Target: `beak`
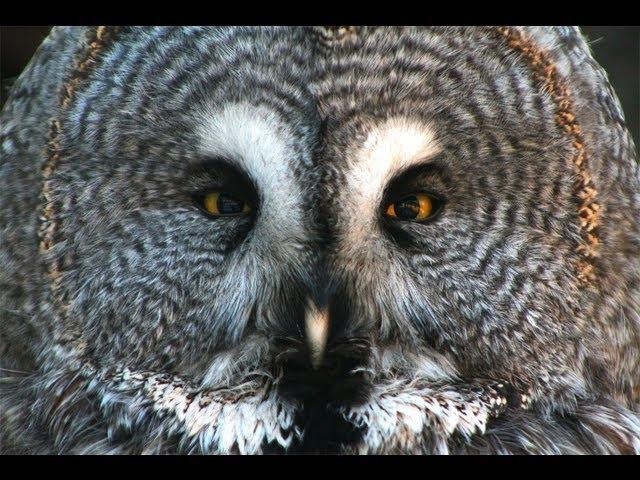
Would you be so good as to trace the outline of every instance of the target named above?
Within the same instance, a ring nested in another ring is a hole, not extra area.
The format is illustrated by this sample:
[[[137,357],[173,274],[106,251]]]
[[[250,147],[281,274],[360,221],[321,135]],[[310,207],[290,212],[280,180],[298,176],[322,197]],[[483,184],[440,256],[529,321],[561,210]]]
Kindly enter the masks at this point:
[[[329,310],[328,305],[320,309],[313,300],[309,300],[305,314],[305,326],[307,343],[310,349],[311,361],[313,368],[317,370],[321,366],[328,336],[330,323],[329,316]]]

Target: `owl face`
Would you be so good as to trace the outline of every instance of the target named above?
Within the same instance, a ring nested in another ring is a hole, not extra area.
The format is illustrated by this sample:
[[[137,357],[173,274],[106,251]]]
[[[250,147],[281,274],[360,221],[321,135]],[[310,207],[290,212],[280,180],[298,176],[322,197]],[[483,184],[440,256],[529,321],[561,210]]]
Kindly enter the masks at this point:
[[[582,204],[572,161],[576,140],[557,125],[558,99],[542,87],[528,64],[501,36],[481,28],[363,28],[331,33],[305,28],[163,28],[122,30],[102,52],[87,51],[93,69],[76,83],[72,73],[65,78],[68,98],[50,132],[44,174],[41,240],[44,276],[42,299],[52,330],[42,344],[48,365],[29,391],[45,425],[55,408],[100,427],[92,434],[60,429],[52,444],[59,450],[100,451],[105,439],[122,452],[238,452],[291,451],[442,452],[454,449],[447,441],[454,431],[467,441],[500,416],[522,423],[532,402],[542,412],[567,409],[608,382],[602,359],[631,364],[632,360],[611,353],[611,338],[601,324],[586,322],[599,298],[593,289],[587,295],[576,272],[584,226],[576,212]]]

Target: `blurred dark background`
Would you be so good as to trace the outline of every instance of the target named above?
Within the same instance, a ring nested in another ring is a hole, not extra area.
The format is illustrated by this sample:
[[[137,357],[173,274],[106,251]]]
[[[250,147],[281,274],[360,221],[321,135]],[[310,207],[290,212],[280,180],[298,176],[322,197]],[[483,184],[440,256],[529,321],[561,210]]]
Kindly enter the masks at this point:
[[[596,59],[607,70],[612,84],[621,100],[627,121],[637,147],[640,136],[640,27],[604,26],[583,26],[582,28],[589,40]],[[9,86],[14,78],[19,75],[30,59],[37,47],[47,34],[50,26],[25,26],[23,27],[0,27],[0,56],[1,62],[0,71],[2,82],[0,105],[4,104]]]

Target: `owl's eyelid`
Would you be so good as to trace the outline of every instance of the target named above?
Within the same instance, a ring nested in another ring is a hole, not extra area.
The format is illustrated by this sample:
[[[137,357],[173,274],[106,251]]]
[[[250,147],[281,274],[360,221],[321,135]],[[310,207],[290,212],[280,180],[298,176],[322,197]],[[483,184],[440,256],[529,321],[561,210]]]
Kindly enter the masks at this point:
[[[213,184],[209,187],[201,188],[192,193],[192,198],[197,199],[202,199],[207,195],[215,192],[227,194],[237,198],[237,199],[245,201],[254,207],[255,202],[253,192],[248,192],[244,187],[230,183],[221,183],[219,184]]]
[[[422,186],[417,181],[420,177],[427,176],[437,178],[442,177],[449,178],[448,169],[439,155],[427,159],[421,163],[413,165],[408,168],[398,172],[394,176],[388,183],[384,191],[383,196],[385,202],[392,198],[396,199],[403,195],[409,195],[419,193],[431,195],[442,200],[442,195],[434,191],[433,188]]]
[[[416,195],[427,195],[438,200],[445,199],[442,195],[429,188],[408,188],[404,190],[399,189],[395,192],[392,193],[387,196],[387,199],[391,201],[397,201],[409,196]]]
[[[248,172],[229,160],[219,157],[213,158],[205,158],[196,162],[192,161],[189,167],[189,173],[190,177],[199,177],[198,185],[202,185],[193,194],[198,194],[203,195],[212,191],[225,191],[241,198],[246,198],[252,205],[257,206],[259,199],[259,192],[257,187]]]

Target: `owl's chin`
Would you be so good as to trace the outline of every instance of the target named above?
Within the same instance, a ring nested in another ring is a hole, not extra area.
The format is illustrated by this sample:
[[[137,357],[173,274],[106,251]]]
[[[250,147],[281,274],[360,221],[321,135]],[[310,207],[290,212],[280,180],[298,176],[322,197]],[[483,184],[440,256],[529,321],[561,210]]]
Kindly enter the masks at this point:
[[[0,389],[7,406],[4,413],[7,429],[5,444],[27,444],[26,437],[34,438],[30,451],[77,453],[148,453],[253,454],[279,452],[392,453],[595,453],[640,452],[640,422],[638,415],[609,400],[599,399],[580,404],[571,416],[542,416],[528,408],[519,395],[505,383],[488,380],[428,379],[423,375],[395,370],[372,372],[361,363],[365,343],[347,347],[321,370],[312,371],[292,352],[273,360],[280,368],[270,373],[256,371],[237,378],[235,384],[210,388],[167,373],[135,370],[125,367],[102,369],[88,363],[11,381],[5,378]],[[44,430],[50,433],[47,445],[34,446]],[[296,388],[302,383],[309,386],[305,389]]]
[[[370,337],[330,343],[322,365],[313,367],[302,343],[288,339],[279,340],[251,337],[242,348],[218,354],[212,361],[204,382],[159,371],[139,370],[123,365],[105,369],[86,362],[61,364],[44,373],[17,381],[13,391],[3,397],[10,406],[9,430],[22,435],[35,428],[34,439],[43,431],[50,432],[50,444],[41,447],[42,451],[72,453],[195,453],[204,454],[315,453],[385,453],[520,452],[536,451],[540,432],[563,439],[571,449],[588,452],[614,451],[634,451],[634,438],[640,438],[640,424],[636,415],[607,400],[579,405],[571,420],[542,416],[531,410],[527,399],[505,382],[483,379],[460,379],[445,357],[429,349],[408,351],[405,345],[377,345]],[[584,441],[585,429],[593,426],[593,439]],[[550,451],[555,447],[551,443],[539,451]]]

